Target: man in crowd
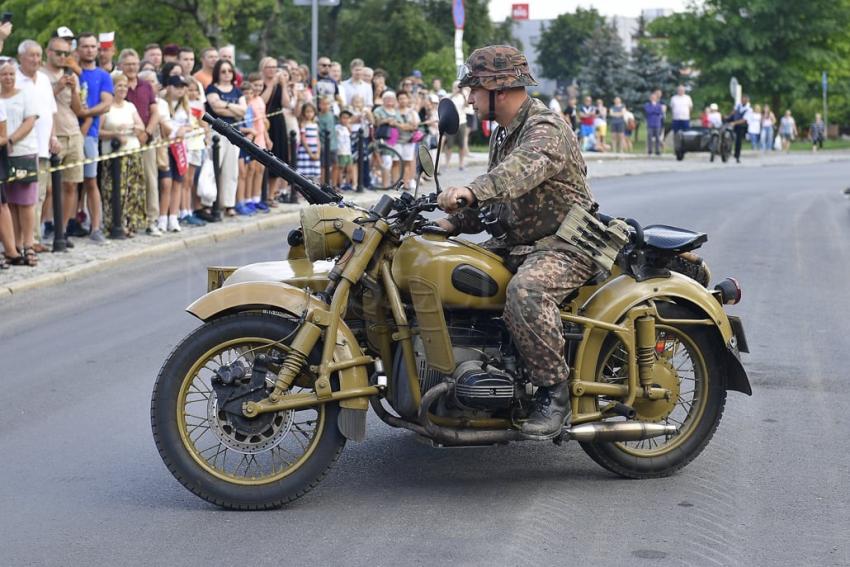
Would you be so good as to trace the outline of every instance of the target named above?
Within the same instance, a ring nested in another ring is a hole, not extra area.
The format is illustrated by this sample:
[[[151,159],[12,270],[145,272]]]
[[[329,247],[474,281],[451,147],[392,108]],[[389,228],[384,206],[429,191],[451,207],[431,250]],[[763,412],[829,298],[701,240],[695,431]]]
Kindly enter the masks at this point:
[[[84,118],[91,118],[91,125],[84,134],[84,151],[86,159],[99,158],[99,143],[100,117],[110,109],[114,91],[110,74],[96,66],[98,43],[94,33],[82,33],[78,39],[78,55],[82,69],[81,86],[86,92],[86,108],[83,112]],[[84,188],[91,217],[91,240],[99,244],[107,242],[102,230],[102,210],[100,194],[97,182],[97,163],[84,165]]]
[[[1,53],[6,39],[11,35],[13,26],[11,22],[4,22],[0,27],[0,51]]]
[[[213,47],[207,47],[201,51],[201,62],[202,68],[193,75],[194,78],[200,82],[204,90],[212,83],[212,73],[215,65],[219,58],[219,51]]]
[[[112,73],[114,69],[114,64],[113,60],[116,51],[114,42],[115,32],[108,32],[106,33],[100,33],[98,39],[99,46],[98,55],[98,66],[102,69],[109,73]]]
[[[18,57],[20,65],[17,71],[16,86],[27,93],[27,97],[32,99],[35,111],[38,116],[35,127],[37,136],[39,165],[38,186],[38,201],[35,207],[35,244],[34,248],[37,253],[45,252],[49,249],[40,242],[42,210],[50,183],[49,164],[50,152],[59,152],[58,142],[54,135],[54,119],[57,108],[49,77],[39,70],[42,59],[42,48],[37,42],[27,39],[20,43],[18,49]]]
[[[733,112],[729,118],[734,127],[735,137],[735,144],[734,155],[737,163],[740,163],[741,148],[743,139],[746,137],[748,129],[748,120],[751,113],[752,109],[749,103],[749,99],[748,95],[743,95],[740,103],[736,105]]]
[[[151,43],[146,46],[143,55],[143,59],[150,62],[154,65],[157,72],[161,69],[162,63],[162,51],[158,43]]]
[[[644,111],[647,127],[647,151],[648,155],[653,155],[653,145],[655,155],[660,156],[662,139],[664,114],[666,113],[666,106],[660,103],[660,98],[661,94],[660,90],[656,90],[651,93],[649,102],[644,105]]]
[[[367,108],[372,107],[372,89],[371,84],[364,81],[362,75],[362,71],[364,67],[364,63],[362,59],[356,58],[351,61],[350,66],[350,71],[351,75],[349,79],[343,82],[345,97],[345,106],[351,106],[353,97],[359,95],[363,98],[364,104]]]
[[[167,63],[177,63],[179,54],[179,46],[176,44],[168,44],[164,46],[162,51],[163,55],[163,65]]]
[[[190,77],[194,71],[195,61],[195,57],[193,49],[190,47],[182,47],[179,49],[177,61],[183,70],[184,78]]]
[[[338,85],[336,81],[330,76],[331,68],[331,60],[327,57],[322,56],[317,60],[318,70],[318,74],[314,93],[317,100],[323,96],[327,96],[344,105],[344,101],[340,99],[340,95]]]
[[[158,107],[155,94],[151,86],[147,81],[139,80],[139,72],[140,62],[137,52],[132,49],[123,49],[119,56],[119,65],[123,73],[128,78],[128,91],[125,98],[135,106],[145,127],[145,133],[139,141],[144,145],[150,142],[159,126]],[[146,189],[146,208],[147,234],[156,237],[163,235],[157,225],[159,214],[158,173],[155,150],[148,150],[141,154],[143,173]]]
[[[685,93],[685,88],[682,84],[677,87],[677,94],[671,97],[672,125],[673,132],[687,130],[690,126],[690,117],[693,107],[693,103],[691,97]]]
[[[58,155],[61,165],[80,163],[84,158],[84,143],[79,121],[83,113],[83,107],[80,97],[80,84],[78,76],[69,67],[68,61],[71,57],[71,42],[66,38],[57,36],[50,39],[48,43],[45,73],[50,81],[57,108],[54,124],[54,130],[59,147]],[[59,227],[53,228],[63,230],[75,212],[78,185],[83,182],[83,165],[78,165],[61,171],[63,202],[62,219]],[[74,247],[73,242],[66,238],[67,247]],[[47,202],[52,198],[49,192]]]

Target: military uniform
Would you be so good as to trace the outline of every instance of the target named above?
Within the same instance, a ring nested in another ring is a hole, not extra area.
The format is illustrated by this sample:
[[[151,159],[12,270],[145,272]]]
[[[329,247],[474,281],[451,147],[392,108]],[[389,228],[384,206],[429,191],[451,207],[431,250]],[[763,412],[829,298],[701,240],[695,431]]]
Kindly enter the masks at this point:
[[[504,319],[535,385],[550,386],[564,382],[568,376],[559,306],[567,296],[586,282],[596,270],[590,258],[573,248],[555,234],[571,207],[591,208],[593,200],[586,182],[586,166],[580,153],[575,135],[561,116],[550,110],[541,101],[528,97],[507,127],[499,126],[490,139],[488,172],[474,179],[467,187],[482,207],[490,207],[502,220],[501,225],[507,229],[504,238],[487,240],[485,247],[503,254],[509,266],[517,270],[508,287]],[[518,71],[505,79],[505,73],[497,74],[500,62],[518,68],[515,49],[502,46],[479,49],[471,55],[468,65],[471,78],[466,84],[492,89],[514,86],[510,80],[523,75]],[[450,217],[458,232],[477,233],[484,229],[476,213],[468,208]],[[488,71],[498,77],[488,86]],[[499,49],[511,50],[500,61]]]

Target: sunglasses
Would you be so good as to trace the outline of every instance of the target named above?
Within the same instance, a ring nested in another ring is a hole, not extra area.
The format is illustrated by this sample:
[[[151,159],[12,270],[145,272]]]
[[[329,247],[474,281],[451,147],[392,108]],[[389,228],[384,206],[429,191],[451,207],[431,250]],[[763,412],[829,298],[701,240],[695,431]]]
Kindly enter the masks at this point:
[[[58,56],[62,57],[66,57],[70,55],[71,51],[57,50],[51,49],[49,50]]]
[[[319,63],[319,66],[322,67],[329,67],[332,65],[329,63]]]

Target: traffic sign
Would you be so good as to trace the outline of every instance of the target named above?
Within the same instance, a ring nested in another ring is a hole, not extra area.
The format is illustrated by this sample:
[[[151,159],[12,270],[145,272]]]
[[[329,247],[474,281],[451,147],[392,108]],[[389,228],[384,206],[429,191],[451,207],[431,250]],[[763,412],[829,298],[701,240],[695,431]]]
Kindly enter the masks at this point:
[[[454,23],[456,29],[463,29],[465,22],[465,12],[463,0],[453,0],[453,4],[452,11]]]

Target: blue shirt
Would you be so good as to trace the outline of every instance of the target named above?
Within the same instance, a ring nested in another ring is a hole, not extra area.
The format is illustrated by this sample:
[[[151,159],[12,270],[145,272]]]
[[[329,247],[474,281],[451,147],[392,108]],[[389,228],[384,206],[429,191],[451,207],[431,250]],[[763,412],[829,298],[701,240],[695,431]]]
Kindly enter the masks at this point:
[[[663,125],[663,108],[661,103],[657,103],[647,102],[644,107],[644,112],[647,123],[647,127],[652,128],[661,128]]]
[[[101,95],[104,91],[109,94],[114,95],[113,83],[110,75],[103,69],[96,67],[92,69],[83,69],[80,79],[80,89],[87,89],[86,103],[87,108],[92,108],[101,103]],[[91,126],[85,136],[98,138],[99,134],[100,116],[94,116]]]
[[[234,86],[232,88],[229,92],[222,91],[215,84],[211,84],[206,90],[206,94],[217,94],[223,102],[237,105],[240,99],[243,95],[240,89]],[[208,113],[217,118],[229,124],[237,122],[236,118],[228,116],[222,116],[215,113],[209,103],[207,103],[206,108]]]

